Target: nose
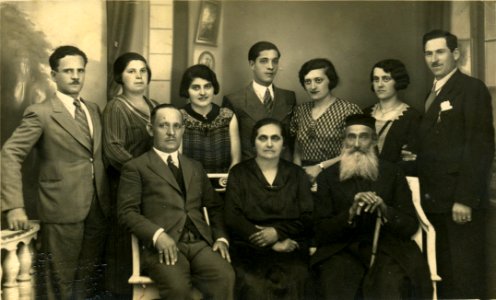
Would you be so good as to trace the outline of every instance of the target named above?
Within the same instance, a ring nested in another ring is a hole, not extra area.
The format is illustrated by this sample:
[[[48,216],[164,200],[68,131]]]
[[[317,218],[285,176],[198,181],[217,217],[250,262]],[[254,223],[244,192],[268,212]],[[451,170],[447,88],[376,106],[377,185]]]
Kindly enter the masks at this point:
[[[170,126],[167,128],[167,132],[166,132],[168,136],[175,136],[175,131],[173,127],[174,126]]]
[[[201,95],[205,95],[205,89],[202,87],[201,86],[199,93]]]
[[[267,65],[267,68],[272,70],[273,68],[273,62],[269,61]]]
[[[140,72],[136,72],[136,77],[137,79],[141,79],[142,77],[142,73]]]
[[[71,78],[74,79],[79,79],[80,77],[80,75],[78,71],[77,70],[72,72],[71,73]]]
[[[378,84],[379,87],[382,87],[384,85],[384,81],[381,79],[379,79]]]
[[[273,145],[272,140],[269,138],[267,141],[267,145],[270,149]]]
[[[359,138],[357,137],[354,142],[354,145],[357,149],[360,145],[359,142]]]
[[[316,85],[315,81],[313,81],[310,83],[310,87],[312,90],[315,89]]]

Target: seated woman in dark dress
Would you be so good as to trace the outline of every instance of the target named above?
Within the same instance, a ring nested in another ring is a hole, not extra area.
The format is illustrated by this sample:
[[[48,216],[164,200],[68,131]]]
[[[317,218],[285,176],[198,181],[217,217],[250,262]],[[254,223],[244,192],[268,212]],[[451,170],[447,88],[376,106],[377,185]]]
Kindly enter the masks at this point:
[[[398,91],[405,89],[410,82],[408,73],[404,65],[401,61],[394,59],[388,59],[377,62],[373,67],[371,71],[370,78],[372,85],[372,90],[378,98],[379,102],[372,106],[365,109],[364,113],[369,114],[377,120],[375,125],[378,138],[378,147],[380,160],[381,159],[396,163],[402,162],[402,149],[413,150],[415,133],[418,127],[420,120],[420,113],[399,98]]]
[[[286,140],[282,125],[279,121],[272,119],[262,119],[255,124],[251,139],[256,151],[256,157],[242,162],[232,168],[229,175],[226,196],[226,224],[230,232],[231,254],[232,262],[237,274],[236,299],[305,299],[305,285],[308,275],[308,239],[311,229],[312,197],[307,176],[301,167],[279,158]]]

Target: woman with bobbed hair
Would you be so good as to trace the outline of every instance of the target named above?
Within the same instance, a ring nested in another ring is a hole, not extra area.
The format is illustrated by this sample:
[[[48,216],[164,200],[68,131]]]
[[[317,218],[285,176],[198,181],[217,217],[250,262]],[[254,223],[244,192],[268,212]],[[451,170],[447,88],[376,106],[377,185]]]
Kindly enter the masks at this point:
[[[151,110],[157,105],[156,101],[149,99],[145,96],[151,77],[151,70],[146,60],[142,55],[132,52],[128,52],[119,56],[114,63],[113,68],[114,81],[122,86],[122,92],[108,102],[103,113],[103,153],[108,165],[107,169],[110,185],[110,194],[112,202],[111,230],[107,256],[108,270],[106,277],[108,289],[119,299],[129,298],[132,292],[128,280],[131,274],[131,266],[132,262],[130,236],[129,232],[118,224],[116,212],[116,198],[121,168],[127,161],[144,153],[152,147],[152,140],[146,129],[147,123],[149,122]]]
[[[410,82],[409,76],[405,66],[401,61],[394,59],[386,59],[378,62],[372,67],[370,75],[371,87],[379,102],[365,109],[364,112],[370,115],[376,119],[375,127],[378,138],[378,143],[379,157],[390,162],[404,164],[402,161],[402,150],[407,150],[414,153],[414,143],[415,133],[418,127],[421,116],[419,112],[401,100],[397,92],[406,89]],[[405,169],[409,174],[410,170]]]
[[[184,72],[180,87],[180,96],[189,99],[189,103],[181,109],[184,119],[185,131],[183,137],[182,152],[189,157],[201,162],[204,168],[207,173],[226,173],[229,169],[240,161],[241,157],[240,142],[237,119],[232,110],[225,107],[220,107],[213,102],[213,97],[218,94],[220,87],[215,73],[208,67],[204,65],[199,64],[190,67]]]
[[[295,145],[294,162],[304,168],[313,184],[321,171],[329,167],[339,160],[342,143],[342,136],[344,129],[344,122],[347,116],[361,112],[360,108],[356,105],[333,95],[332,91],[338,84],[339,78],[333,64],[327,58],[315,58],[304,63],[299,72],[299,80],[311,100],[297,106],[293,114],[290,126],[291,135],[295,137]]]
[[[281,153],[288,141],[282,123],[275,119],[268,118],[257,121],[252,129],[251,142],[256,151],[256,157],[243,161],[231,169],[227,186],[225,212],[226,225],[230,233],[232,263],[236,271],[236,299],[254,300],[275,299],[305,299],[309,296],[305,290],[308,280],[308,251],[312,220],[311,216],[313,205],[309,182],[305,173],[300,167],[281,158]]]

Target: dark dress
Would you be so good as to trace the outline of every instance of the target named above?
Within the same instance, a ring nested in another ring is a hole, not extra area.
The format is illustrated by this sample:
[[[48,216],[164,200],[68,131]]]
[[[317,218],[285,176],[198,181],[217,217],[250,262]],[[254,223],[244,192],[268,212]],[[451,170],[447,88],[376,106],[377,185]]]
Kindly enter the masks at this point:
[[[111,220],[112,224],[107,251],[107,261],[108,265],[106,277],[106,286],[111,292],[122,295],[131,293],[131,285],[127,283],[132,271],[132,262],[130,236],[129,232],[117,223],[117,210],[116,206],[117,192],[120,176],[120,170],[124,163],[135,157],[137,157],[151,149],[152,144],[152,140],[147,131],[146,126],[149,121],[149,115],[145,114],[140,111],[123,95],[118,95],[108,102],[103,113],[103,149],[104,157],[108,164],[107,171],[110,184],[111,206]],[[145,98],[150,111],[157,105],[156,101]]]
[[[308,277],[308,239],[311,229],[312,197],[308,180],[306,174],[300,167],[281,159],[273,186],[267,182],[255,159],[249,159],[233,167],[229,175],[226,197],[226,224],[230,233],[231,252],[233,265],[237,274],[236,299],[305,299],[305,287]],[[300,247],[295,251],[288,253],[275,252],[270,246],[264,247],[255,246],[249,242],[249,236],[259,231],[254,225],[274,227],[278,233],[279,242],[289,238],[298,242]]]
[[[407,175],[416,175],[415,164],[402,161],[401,152],[403,146],[407,145],[406,150],[412,151],[416,154],[415,143],[415,138],[421,118],[421,114],[415,109],[408,105],[404,104],[404,109],[391,119],[389,125],[386,120],[387,119],[376,121],[376,130],[377,134],[381,133],[378,139],[383,139],[383,143],[379,153],[379,157],[380,159],[396,163],[400,166]],[[365,109],[364,108],[364,113],[375,117],[378,104],[376,104]],[[387,127],[383,130],[381,129]]]
[[[192,109],[191,104],[187,104],[181,111],[183,115],[185,127],[185,131],[183,136],[182,151],[185,155],[202,163],[204,168],[207,173],[226,173],[230,167],[231,161],[231,148],[229,126],[234,114],[229,108],[221,107],[212,103],[212,109],[205,117]]]

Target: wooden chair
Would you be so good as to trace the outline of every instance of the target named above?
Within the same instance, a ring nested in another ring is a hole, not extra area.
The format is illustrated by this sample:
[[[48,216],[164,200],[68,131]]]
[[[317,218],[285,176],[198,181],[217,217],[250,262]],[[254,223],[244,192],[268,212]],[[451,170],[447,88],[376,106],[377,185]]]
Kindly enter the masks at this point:
[[[441,281],[441,277],[437,274],[436,249],[435,243],[436,233],[434,228],[429,221],[424,212],[421,206],[420,199],[420,189],[418,177],[407,177],[408,184],[412,193],[412,198],[420,225],[418,231],[411,238],[416,242],[422,252],[426,252],[427,260],[431,276],[431,280],[433,285],[433,299],[437,300],[437,282]]]
[[[132,234],[132,274],[128,281],[133,287],[133,300],[139,300],[158,299],[160,298],[158,289],[153,281],[149,276],[145,276],[141,273],[140,254],[140,247],[138,238]],[[212,183],[213,186],[216,191],[221,193],[225,191],[227,183],[227,178],[228,174],[224,173],[217,173],[213,174],[207,174]],[[194,288],[192,295],[192,299],[203,299],[201,292]],[[206,222],[210,225],[208,213],[205,207],[203,212]]]

